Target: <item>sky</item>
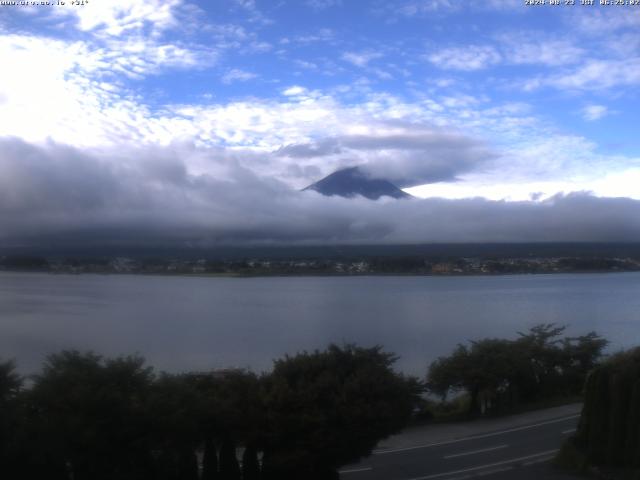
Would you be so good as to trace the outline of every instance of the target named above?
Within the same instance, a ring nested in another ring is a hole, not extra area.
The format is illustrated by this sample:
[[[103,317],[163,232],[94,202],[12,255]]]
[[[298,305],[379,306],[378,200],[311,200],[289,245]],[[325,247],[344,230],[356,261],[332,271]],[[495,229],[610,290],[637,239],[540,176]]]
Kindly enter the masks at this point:
[[[526,6],[524,0],[219,0],[196,2],[184,0],[100,0],[55,2],[0,2],[0,247],[45,244],[173,244],[189,246],[228,244],[580,241],[640,241],[640,134],[640,6],[555,5]],[[337,169],[358,165],[371,177],[388,179],[416,197],[408,200],[324,197],[301,189]]]

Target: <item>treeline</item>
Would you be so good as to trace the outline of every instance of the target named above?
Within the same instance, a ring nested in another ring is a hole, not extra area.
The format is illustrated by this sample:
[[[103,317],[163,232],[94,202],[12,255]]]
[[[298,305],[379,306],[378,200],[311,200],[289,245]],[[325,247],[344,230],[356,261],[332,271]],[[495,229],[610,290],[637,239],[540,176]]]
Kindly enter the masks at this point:
[[[30,480],[173,480],[336,479],[338,467],[368,455],[379,440],[402,429],[410,419],[422,388],[416,379],[395,373],[391,367],[396,358],[382,349],[332,345],[325,350],[285,357],[275,362],[271,373],[260,375],[240,370],[179,374],[156,373],[139,357],[104,358],[95,354],[65,351],[48,357],[40,373],[27,381],[18,375],[12,362],[0,363],[0,477]]]
[[[393,371],[394,355],[377,348],[330,345],[326,350],[287,356],[274,362],[273,371],[260,375],[244,370],[233,370],[178,374],[157,373],[139,356],[106,358],[90,353],[66,351],[49,356],[38,374],[26,379],[17,374],[14,362],[0,362],[0,478],[67,480],[313,480],[336,479],[338,468],[368,455],[380,440],[404,428],[424,403],[424,390],[445,400],[449,396],[467,399],[467,414],[503,411],[531,402],[579,395],[589,372],[599,365],[607,341],[593,332],[577,337],[564,336],[565,328],[543,323],[514,339],[485,339],[458,346],[449,356],[439,358],[429,366],[426,384]],[[638,407],[640,400],[640,355],[639,350],[596,369],[587,382],[587,402],[577,440],[601,460],[626,461],[638,452]],[[621,446],[623,454],[608,445]]]
[[[50,265],[47,259],[39,256],[21,255],[12,255],[10,256],[0,256],[0,268],[8,270],[17,270],[15,271],[26,270],[47,271],[50,269]]]
[[[0,256],[0,270],[17,271],[34,271],[60,273],[115,273],[148,274],[267,276],[280,275],[473,275],[593,272],[627,272],[640,270],[640,260],[633,258],[585,257],[516,258],[506,257],[480,257],[476,258],[403,256],[288,259],[183,259],[159,258],[89,257],[51,259],[35,256]]]
[[[581,394],[587,375],[598,363],[608,342],[594,332],[579,337],[564,337],[565,327],[548,324],[539,324],[514,340],[490,338],[472,342],[468,345],[458,345],[451,355],[439,358],[429,366],[427,385],[430,392],[444,399],[451,394],[465,394],[468,401],[468,413],[475,414],[510,409],[518,405]]]

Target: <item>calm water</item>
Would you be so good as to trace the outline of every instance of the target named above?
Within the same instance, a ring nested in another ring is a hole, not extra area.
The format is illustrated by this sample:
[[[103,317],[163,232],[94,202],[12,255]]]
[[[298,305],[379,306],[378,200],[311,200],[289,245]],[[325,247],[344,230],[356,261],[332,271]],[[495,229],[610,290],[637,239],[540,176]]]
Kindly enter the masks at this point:
[[[322,348],[329,342],[355,342],[364,346],[380,344],[402,356],[396,367],[408,373],[423,375],[430,360],[447,353],[459,342],[490,336],[511,337],[537,323],[554,322],[568,325],[571,335],[596,330],[612,341],[612,349],[640,345],[640,273],[463,277],[395,277],[219,278],[26,274],[0,273],[0,358],[16,358],[23,373],[36,371],[46,354],[65,348],[91,349],[107,355],[141,353],[157,368],[173,371],[239,366],[259,371],[270,369],[272,359],[304,349]]]

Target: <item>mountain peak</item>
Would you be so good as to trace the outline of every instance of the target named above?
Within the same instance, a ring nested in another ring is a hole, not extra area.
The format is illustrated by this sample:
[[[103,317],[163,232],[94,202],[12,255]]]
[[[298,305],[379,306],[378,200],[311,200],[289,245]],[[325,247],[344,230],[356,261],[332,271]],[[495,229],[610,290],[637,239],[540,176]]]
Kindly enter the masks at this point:
[[[335,195],[349,198],[359,195],[372,200],[376,200],[383,196],[387,196],[398,199],[403,198],[410,198],[411,196],[403,191],[387,180],[369,178],[358,166],[342,169],[334,172],[317,182],[310,185],[302,190],[313,190],[326,196],[331,196]]]

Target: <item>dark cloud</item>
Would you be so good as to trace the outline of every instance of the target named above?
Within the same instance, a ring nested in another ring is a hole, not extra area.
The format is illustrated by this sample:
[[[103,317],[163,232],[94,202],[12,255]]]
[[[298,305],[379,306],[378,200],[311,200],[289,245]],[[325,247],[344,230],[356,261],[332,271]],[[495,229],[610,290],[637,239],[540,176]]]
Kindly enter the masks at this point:
[[[403,133],[385,134],[349,135],[320,139],[313,142],[287,145],[275,152],[277,156],[284,156],[294,159],[315,159],[328,158],[336,160],[338,165],[343,166],[359,165],[371,176],[388,180],[403,188],[422,184],[446,181],[454,181],[461,174],[482,169],[488,161],[495,159],[497,155],[482,142],[460,134],[403,125],[400,129]],[[389,127],[398,129],[397,124]]]
[[[85,152],[58,144],[35,146],[16,139],[2,139],[0,143],[0,245],[49,244],[202,245],[240,243],[299,243],[310,244],[343,243],[500,242],[571,241],[640,241],[640,202],[626,198],[598,198],[586,193],[560,195],[544,201],[504,202],[477,198],[461,200],[426,199],[372,201],[361,198],[324,197],[314,192],[300,192],[277,180],[257,175],[229,157],[220,160],[219,174],[192,174],[185,164],[184,156],[206,157],[206,153],[193,148],[154,148],[110,154],[106,152]]]

